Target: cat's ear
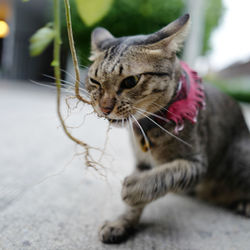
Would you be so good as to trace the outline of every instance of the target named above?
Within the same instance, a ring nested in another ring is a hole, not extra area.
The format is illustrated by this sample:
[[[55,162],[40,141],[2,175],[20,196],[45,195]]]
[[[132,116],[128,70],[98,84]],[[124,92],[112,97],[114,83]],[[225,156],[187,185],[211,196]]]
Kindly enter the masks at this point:
[[[188,33],[189,28],[190,24],[190,18],[189,14],[185,14],[185,15],[179,18],[160,30],[148,36],[148,37],[145,41],[144,45],[145,49],[149,50],[152,54],[160,53],[162,54],[165,50],[165,52],[170,54],[170,55],[179,51],[183,45],[183,44]]]
[[[91,35],[91,55],[89,59],[89,60],[94,61],[97,56],[103,51],[104,51],[106,46],[110,41],[114,39],[114,36],[107,30],[103,28],[99,27],[94,29]]]

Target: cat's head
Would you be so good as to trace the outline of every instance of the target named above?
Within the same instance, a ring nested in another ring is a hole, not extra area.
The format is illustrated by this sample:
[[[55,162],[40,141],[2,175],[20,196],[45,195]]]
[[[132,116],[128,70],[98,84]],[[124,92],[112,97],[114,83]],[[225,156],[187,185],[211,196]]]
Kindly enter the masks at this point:
[[[139,120],[142,116],[142,110],[149,112],[155,112],[168,104],[174,96],[178,83],[180,75],[180,68],[176,54],[183,44],[189,25],[189,15],[186,14],[155,33],[148,35],[143,35],[115,38],[110,32],[103,28],[96,28],[92,33],[91,42],[92,50],[90,60],[94,62],[89,68],[86,82],[86,86],[92,100],[93,107],[97,114],[108,119],[112,122],[118,123],[134,115]]]

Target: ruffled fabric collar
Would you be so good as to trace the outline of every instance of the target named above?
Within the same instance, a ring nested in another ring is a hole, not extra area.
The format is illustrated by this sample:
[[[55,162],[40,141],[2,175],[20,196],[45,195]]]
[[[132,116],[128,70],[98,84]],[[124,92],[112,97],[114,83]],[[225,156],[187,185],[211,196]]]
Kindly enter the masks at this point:
[[[171,103],[164,111],[160,111],[158,115],[162,116],[166,119],[175,123],[175,133],[178,134],[178,132],[184,129],[184,120],[187,120],[194,124],[197,120],[198,113],[200,108],[205,108],[205,99],[204,88],[202,84],[202,80],[199,76],[196,71],[192,70],[185,62],[181,61],[182,73],[179,84],[179,88],[175,97]],[[158,122],[162,123],[159,118]]]

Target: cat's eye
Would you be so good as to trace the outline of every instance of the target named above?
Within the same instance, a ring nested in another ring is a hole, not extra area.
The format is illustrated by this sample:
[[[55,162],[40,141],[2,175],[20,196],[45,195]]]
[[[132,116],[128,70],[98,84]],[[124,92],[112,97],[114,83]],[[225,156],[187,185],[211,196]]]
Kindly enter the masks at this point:
[[[90,82],[96,85],[101,86],[101,84],[99,82],[92,78],[90,78]]]
[[[134,76],[130,76],[124,79],[121,83],[120,88],[123,89],[128,89],[132,88],[138,83],[140,79],[140,75],[136,75]]]

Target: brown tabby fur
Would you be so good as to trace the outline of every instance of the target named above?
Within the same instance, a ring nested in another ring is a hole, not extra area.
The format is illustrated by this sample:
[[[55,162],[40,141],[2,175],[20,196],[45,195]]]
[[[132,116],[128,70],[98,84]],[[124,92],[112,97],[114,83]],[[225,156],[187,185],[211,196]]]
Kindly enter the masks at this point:
[[[139,221],[142,211],[147,204],[171,192],[193,191],[200,197],[225,206],[233,206],[240,212],[250,216],[250,164],[250,141],[249,132],[238,104],[231,98],[209,85],[205,85],[206,108],[199,111],[198,120],[195,125],[185,120],[185,127],[178,135],[181,141],[171,135],[174,131],[175,124],[165,123],[164,128],[168,133],[145,117],[167,106],[175,96],[181,72],[180,64],[176,54],[183,42],[189,26],[189,15],[185,15],[152,35],[144,35],[116,38],[103,28],[96,28],[92,34],[92,57],[93,63],[89,69],[86,81],[87,89],[91,96],[93,107],[98,115],[107,118],[112,123],[121,125],[123,119],[128,125],[133,123],[134,133],[137,141],[133,146],[137,161],[136,171],[124,180],[122,191],[122,198],[128,208],[119,218],[112,222],[107,222],[100,228],[99,237],[104,243],[118,243],[126,238]],[[132,88],[121,90],[120,85],[124,78],[140,75],[138,83]],[[150,141],[150,150],[146,152],[141,151],[141,142],[146,140]],[[143,129],[147,138],[142,134]]]

